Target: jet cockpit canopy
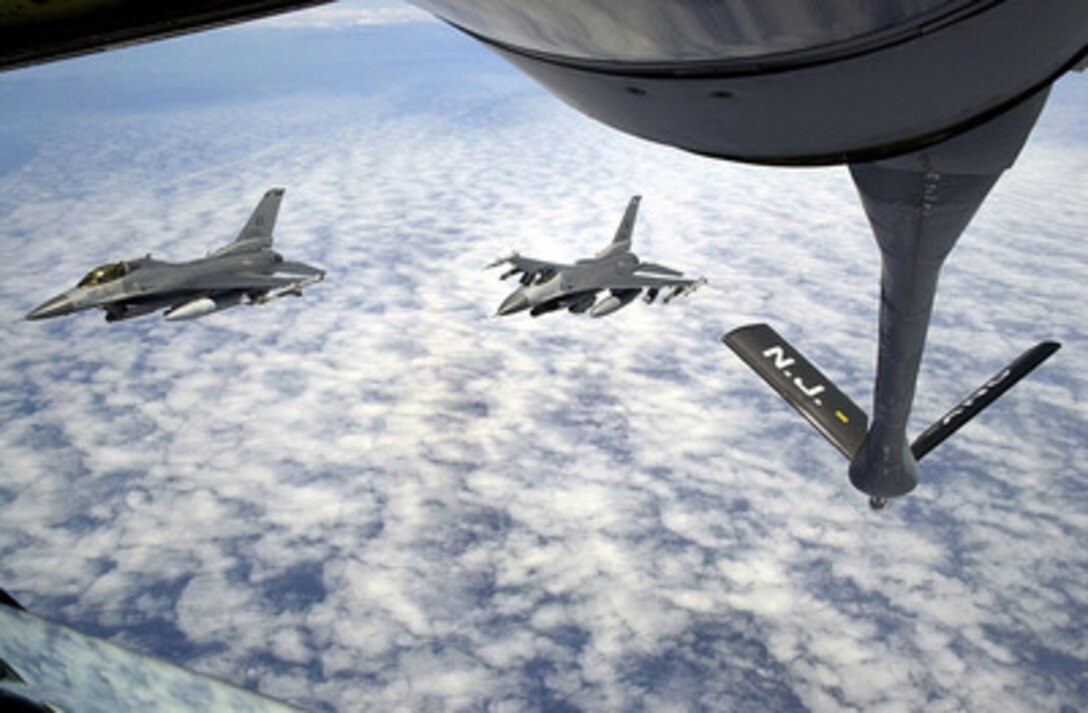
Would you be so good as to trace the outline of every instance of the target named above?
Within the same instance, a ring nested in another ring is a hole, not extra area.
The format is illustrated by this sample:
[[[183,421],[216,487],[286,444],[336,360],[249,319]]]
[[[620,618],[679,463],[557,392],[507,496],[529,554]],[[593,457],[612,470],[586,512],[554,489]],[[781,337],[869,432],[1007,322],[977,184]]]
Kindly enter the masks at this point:
[[[123,262],[111,263],[97,267],[85,275],[78,283],[79,288],[99,286],[116,280],[128,274],[131,270],[130,266],[127,262]]]

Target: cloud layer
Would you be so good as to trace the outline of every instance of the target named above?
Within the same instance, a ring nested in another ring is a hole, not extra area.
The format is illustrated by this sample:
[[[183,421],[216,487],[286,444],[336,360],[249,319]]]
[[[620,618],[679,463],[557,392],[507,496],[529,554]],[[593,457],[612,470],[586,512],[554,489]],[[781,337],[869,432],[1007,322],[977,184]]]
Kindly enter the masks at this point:
[[[185,62],[220,39],[197,37],[119,55],[150,72],[125,79],[132,92],[102,111],[27,121],[33,106],[58,106],[75,82],[116,82],[117,55],[11,75],[2,80],[25,101],[0,117],[5,157],[0,178],[0,414],[0,578],[31,610],[307,708],[534,709],[1050,710],[1077,706],[1085,691],[1086,473],[1088,381],[1075,369],[1084,348],[1086,195],[1082,81],[1064,80],[1016,168],[1003,179],[948,263],[914,413],[918,431],[1034,340],[1055,336],[1066,343],[1060,356],[927,460],[918,493],[877,515],[849,488],[841,459],[719,344],[722,332],[753,320],[769,320],[861,403],[868,403],[875,351],[878,256],[845,169],[780,171],[718,163],[636,141],[584,120],[445,27],[426,25],[333,32],[321,48],[250,30],[252,43],[266,42],[267,73],[225,70],[191,101],[165,100],[171,85],[197,86]],[[327,267],[328,279],[305,296],[178,325],[154,317],[108,326],[92,313],[40,324],[18,318],[96,263],[145,253],[185,260],[231,240],[266,187],[287,185],[276,242],[287,256]],[[632,193],[645,195],[634,246],[639,256],[709,277],[710,286],[667,307],[636,304],[602,321],[568,315],[497,320],[490,316],[510,287],[480,267],[509,251],[562,261],[593,254],[609,240]]]

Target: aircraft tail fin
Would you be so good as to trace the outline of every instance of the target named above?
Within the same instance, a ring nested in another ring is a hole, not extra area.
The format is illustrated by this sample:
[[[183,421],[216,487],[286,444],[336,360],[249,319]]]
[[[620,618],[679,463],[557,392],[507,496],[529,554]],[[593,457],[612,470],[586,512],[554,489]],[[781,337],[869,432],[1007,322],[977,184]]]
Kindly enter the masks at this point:
[[[640,194],[631,197],[620,224],[612,241],[605,249],[598,253],[597,258],[627,252],[631,249],[633,231],[641,198]]]
[[[236,239],[236,242],[258,239],[271,246],[273,232],[278,215],[279,208],[285,191],[283,188],[273,188],[266,192]]]
[[[734,330],[723,336],[723,342],[848,458],[852,460],[860,448],[868,429],[868,417],[854,402],[834,385],[827,377],[767,324],[751,324]]]
[[[1043,341],[1028,349],[918,436],[911,445],[911,450],[915,458],[919,460],[942,443],[1055,353],[1060,347],[1059,343],[1052,341]]]
[[[281,188],[273,188],[266,192],[236,239],[231,243],[209,252],[207,256],[212,258],[257,251],[270,248],[273,241],[272,235],[285,189]]]

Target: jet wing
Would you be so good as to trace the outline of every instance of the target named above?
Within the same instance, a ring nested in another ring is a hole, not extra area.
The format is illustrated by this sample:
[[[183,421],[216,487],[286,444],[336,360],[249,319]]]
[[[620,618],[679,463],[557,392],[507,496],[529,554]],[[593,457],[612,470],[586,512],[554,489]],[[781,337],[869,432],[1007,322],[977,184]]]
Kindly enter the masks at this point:
[[[611,289],[615,290],[638,289],[686,288],[690,291],[705,283],[705,278],[693,279],[673,277],[656,277],[635,273],[608,278],[599,285],[599,289]]]
[[[324,275],[324,270],[300,262],[290,261],[286,261],[276,265],[276,273],[285,273],[297,275],[303,275],[312,276],[320,274]]]
[[[665,266],[653,263],[641,263],[634,268],[634,273],[652,273],[660,275],[665,275],[675,277],[682,277],[682,272]]]
[[[625,275],[610,276],[592,286],[598,290],[606,289],[611,291],[613,295],[636,295],[642,290],[647,290],[645,298],[647,303],[652,303],[660,291],[667,290],[662,302],[667,304],[677,297],[687,296],[706,283],[706,277],[696,279],[661,277],[656,277],[634,273]]]
[[[233,273],[221,275],[210,275],[194,281],[186,285],[185,292],[243,291],[252,290],[270,290],[290,285],[298,282],[298,277],[272,275],[257,273]]]
[[[485,269],[496,267],[508,263],[512,268],[502,275],[502,279],[518,273],[525,273],[527,276],[552,271],[559,271],[567,269],[573,266],[567,264],[540,260],[524,257],[515,252],[506,257],[498,259],[487,265]]]

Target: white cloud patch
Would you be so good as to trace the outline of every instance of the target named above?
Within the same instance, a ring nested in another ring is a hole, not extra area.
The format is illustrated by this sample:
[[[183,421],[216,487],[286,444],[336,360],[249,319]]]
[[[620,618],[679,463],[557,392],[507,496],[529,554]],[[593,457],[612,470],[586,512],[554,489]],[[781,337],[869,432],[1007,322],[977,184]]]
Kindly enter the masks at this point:
[[[914,429],[922,428],[1035,339],[1054,336],[1066,342],[1060,355],[926,461],[919,491],[877,515],[849,488],[842,459],[719,343],[723,331],[755,319],[771,321],[861,403],[868,403],[875,351],[878,256],[845,169],[784,171],[719,163],[636,141],[584,120],[439,25],[347,31],[373,81],[344,78],[342,91],[297,89],[289,62],[243,101],[202,102],[167,112],[130,111],[4,125],[35,149],[0,175],[0,453],[0,580],[33,610],[311,709],[591,709],[1036,710],[1078,706],[1084,685],[1087,414],[1076,354],[1088,347],[1083,323],[1087,158],[1066,131],[1083,114],[1084,82],[1059,85],[1033,139],[948,261],[920,385]],[[229,241],[270,185],[288,187],[277,230],[278,249],[330,272],[307,296],[175,325],[156,316],[109,326],[92,313],[36,324],[18,318],[97,263],[150,251],[165,259],[185,259]],[[645,196],[634,242],[639,256],[710,277],[708,288],[666,307],[637,304],[601,321],[571,315],[490,317],[510,288],[481,266],[511,251],[564,260],[595,253],[611,236],[632,193]],[[427,46],[428,66],[366,55],[369,41],[394,46]]]

